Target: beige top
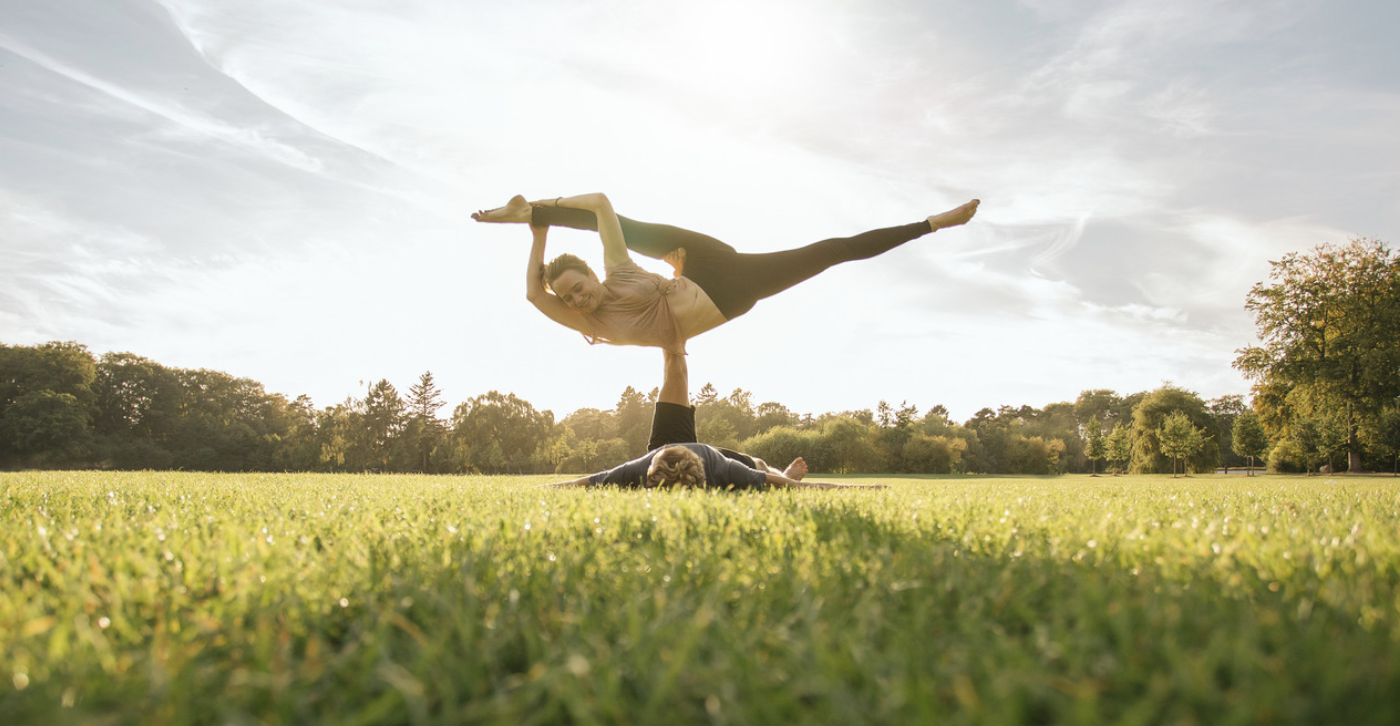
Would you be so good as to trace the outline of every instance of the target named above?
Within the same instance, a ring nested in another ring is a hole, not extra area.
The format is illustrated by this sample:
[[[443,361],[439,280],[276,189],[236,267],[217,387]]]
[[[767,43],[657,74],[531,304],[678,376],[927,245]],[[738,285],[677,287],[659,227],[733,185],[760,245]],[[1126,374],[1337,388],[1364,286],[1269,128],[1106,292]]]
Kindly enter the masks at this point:
[[[669,280],[657,274],[644,270],[629,259],[624,263],[609,268],[602,284],[609,293],[593,313],[583,314],[592,326],[593,335],[584,334],[590,343],[605,342],[609,344],[655,346],[684,355],[684,340],[725,323],[725,318],[703,290],[685,276]]]

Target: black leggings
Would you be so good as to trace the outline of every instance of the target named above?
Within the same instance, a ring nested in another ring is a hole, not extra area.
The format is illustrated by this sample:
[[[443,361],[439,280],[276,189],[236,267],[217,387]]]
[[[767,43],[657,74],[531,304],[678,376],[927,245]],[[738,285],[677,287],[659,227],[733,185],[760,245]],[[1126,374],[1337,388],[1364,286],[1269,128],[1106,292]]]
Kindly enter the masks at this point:
[[[749,311],[757,301],[776,294],[810,278],[839,263],[873,257],[931,232],[933,227],[926,221],[869,231],[852,237],[827,239],[794,249],[768,253],[742,253],[712,237],[673,226],[641,222],[618,216],[627,247],[645,256],[660,259],[679,248],[687,250],[682,274],[701,287],[728,321]],[[597,231],[597,219],[592,211],[558,207],[533,207],[531,223],[535,226],[554,226]]]

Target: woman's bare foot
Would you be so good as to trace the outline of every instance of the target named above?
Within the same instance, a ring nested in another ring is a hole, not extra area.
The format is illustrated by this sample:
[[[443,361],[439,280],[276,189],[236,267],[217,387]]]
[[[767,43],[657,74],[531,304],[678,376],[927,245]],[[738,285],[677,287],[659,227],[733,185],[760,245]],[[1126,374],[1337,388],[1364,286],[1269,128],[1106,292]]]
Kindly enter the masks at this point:
[[[532,207],[522,195],[516,195],[504,206],[489,210],[479,211],[471,215],[473,219],[479,222],[494,223],[530,223]]]
[[[686,259],[686,248],[680,247],[665,255],[662,259],[674,268],[674,277],[679,278],[682,276]]]
[[[807,465],[802,457],[798,457],[784,470],[783,475],[789,479],[796,481],[801,481],[807,472]]]
[[[928,221],[934,231],[944,228],[963,225],[973,218],[980,204],[980,200],[974,199],[967,203],[951,210],[928,217]]]

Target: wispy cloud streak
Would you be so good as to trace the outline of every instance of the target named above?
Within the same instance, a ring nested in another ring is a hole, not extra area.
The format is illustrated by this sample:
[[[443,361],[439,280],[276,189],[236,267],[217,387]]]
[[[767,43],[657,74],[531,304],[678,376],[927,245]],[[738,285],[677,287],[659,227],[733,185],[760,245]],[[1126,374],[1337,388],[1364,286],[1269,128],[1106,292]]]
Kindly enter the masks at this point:
[[[29,48],[13,39],[0,35],[0,47],[58,76],[91,89],[119,102],[164,119],[185,132],[222,141],[298,170],[319,174],[324,171],[324,165],[301,150],[272,138],[257,129],[233,126],[219,119],[199,113],[166,99],[139,93],[104,80]]]

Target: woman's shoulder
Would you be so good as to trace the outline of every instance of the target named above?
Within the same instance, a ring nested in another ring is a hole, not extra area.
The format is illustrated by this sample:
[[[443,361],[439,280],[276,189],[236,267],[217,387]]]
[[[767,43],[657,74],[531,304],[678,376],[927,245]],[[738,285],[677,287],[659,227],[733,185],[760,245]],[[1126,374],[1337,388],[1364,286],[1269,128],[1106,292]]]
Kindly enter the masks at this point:
[[[635,288],[646,291],[657,290],[666,291],[668,280],[657,273],[646,270],[630,260],[608,268],[602,284],[616,291],[626,288]]]
[[[605,280],[622,279],[641,279],[663,281],[670,279],[646,269],[629,259],[623,262],[605,268]]]
[[[629,257],[628,258],[615,264],[605,265],[605,277],[610,279],[617,275],[631,275],[640,273],[646,274],[645,270]]]

